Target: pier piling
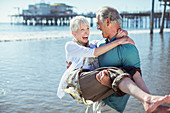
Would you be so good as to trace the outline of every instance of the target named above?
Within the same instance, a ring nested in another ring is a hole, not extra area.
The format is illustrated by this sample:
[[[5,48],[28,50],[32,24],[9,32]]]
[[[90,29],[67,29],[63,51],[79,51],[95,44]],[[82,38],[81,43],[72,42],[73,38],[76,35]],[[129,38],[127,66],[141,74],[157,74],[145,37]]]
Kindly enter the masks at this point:
[[[162,13],[162,16],[160,29],[160,33],[163,33],[164,24],[165,16],[166,9],[167,1],[165,1],[164,4],[164,9]],[[168,22],[168,21],[167,20],[167,22]]]
[[[152,0],[152,8],[150,18],[150,34],[153,34],[153,30],[154,18],[154,1],[156,0]]]

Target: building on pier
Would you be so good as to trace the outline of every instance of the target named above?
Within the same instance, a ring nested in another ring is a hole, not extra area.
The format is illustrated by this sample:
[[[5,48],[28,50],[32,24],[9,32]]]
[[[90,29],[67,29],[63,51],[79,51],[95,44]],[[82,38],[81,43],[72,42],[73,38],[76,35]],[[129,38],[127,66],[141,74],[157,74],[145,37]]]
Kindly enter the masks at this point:
[[[57,4],[51,5],[51,14],[69,14],[73,13],[73,9],[72,11],[73,6],[70,6],[63,3],[61,3]]]
[[[72,6],[70,6],[63,3],[56,4],[52,5],[44,3],[38,3],[34,5],[30,5],[29,4],[28,9],[24,9],[22,12],[22,14],[15,15],[11,15],[11,23],[16,23],[16,21],[14,21],[13,20],[14,17],[14,20],[19,20],[15,18],[23,18],[23,22],[22,23],[26,25],[57,25],[59,24],[60,26],[67,25],[69,24],[69,20],[73,17],[77,15],[77,14],[73,12],[72,8],[74,7]]]

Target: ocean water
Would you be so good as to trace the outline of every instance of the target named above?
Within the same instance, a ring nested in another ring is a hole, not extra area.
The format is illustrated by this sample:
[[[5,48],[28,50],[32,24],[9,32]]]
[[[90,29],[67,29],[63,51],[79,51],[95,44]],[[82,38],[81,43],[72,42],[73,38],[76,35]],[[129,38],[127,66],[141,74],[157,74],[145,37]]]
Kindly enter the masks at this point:
[[[64,47],[66,42],[71,40],[72,38],[71,34],[68,27],[44,26],[28,26],[18,25],[2,24],[1,22],[0,27],[0,113],[84,113],[86,107],[85,105],[77,104],[76,100],[74,100],[67,94],[63,99],[59,99],[56,94],[57,94],[57,90],[60,79],[66,68]],[[154,34],[151,36],[148,29],[126,29],[129,31],[129,35],[135,42],[140,54],[141,63],[141,67],[144,79],[149,89],[152,94],[163,95],[170,94],[170,29],[165,29],[163,35],[159,35],[159,29],[154,30]],[[142,105],[137,99],[131,97],[125,109],[125,113],[144,113]],[[90,29],[90,40],[97,39],[102,39],[101,32],[97,31],[95,27]],[[104,113],[110,113],[114,111],[107,106],[103,110]]]

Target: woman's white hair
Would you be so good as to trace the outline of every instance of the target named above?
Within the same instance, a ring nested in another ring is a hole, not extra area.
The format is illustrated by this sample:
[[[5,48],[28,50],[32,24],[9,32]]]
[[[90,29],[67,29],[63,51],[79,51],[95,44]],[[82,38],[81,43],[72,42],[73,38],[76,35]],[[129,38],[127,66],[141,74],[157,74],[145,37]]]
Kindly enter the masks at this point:
[[[78,31],[76,30],[80,29],[80,24],[83,23],[87,25],[89,25],[89,23],[87,19],[83,16],[77,16],[73,18],[70,20],[70,30],[73,31]]]
[[[96,18],[100,17],[99,18],[99,20],[101,20],[104,24],[104,22],[108,17],[111,21],[112,22],[116,25],[120,25],[121,27],[122,22],[122,18],[116,9],[109,7],[106,6],[101,8],[96,12]]]

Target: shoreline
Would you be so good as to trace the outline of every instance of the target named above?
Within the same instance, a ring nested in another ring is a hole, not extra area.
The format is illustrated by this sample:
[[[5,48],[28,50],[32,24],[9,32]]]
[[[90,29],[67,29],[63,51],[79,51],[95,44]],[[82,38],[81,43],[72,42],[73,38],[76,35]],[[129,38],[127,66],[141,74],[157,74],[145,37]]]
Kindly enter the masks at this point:
[[[15,32],[11,34],[10,31],[8,35],[8,33],[4,33],[1,35],[0,36],[0,42],[8,42],[25,41],[32,41],[49,40],[53,40],[57,39],[66,38],[72,37],[71,33],[68,31],[56,32],[58,31],[40,31],[36,32]],[[145,33],[150,34],[150,29],[136,29],[138,30],[130,29],[125,29],[128,31],[129,35],[132,34],[143,34]],[[91,36],[96,35],[101,35],[101,32],[96,30],[92,30],[90,34]],[[154,29],[152,34],[159,33],[160,29]],[[170,32],[170,28],[166,28],[166,30],[165,28],[163,34],[169,32]]]

